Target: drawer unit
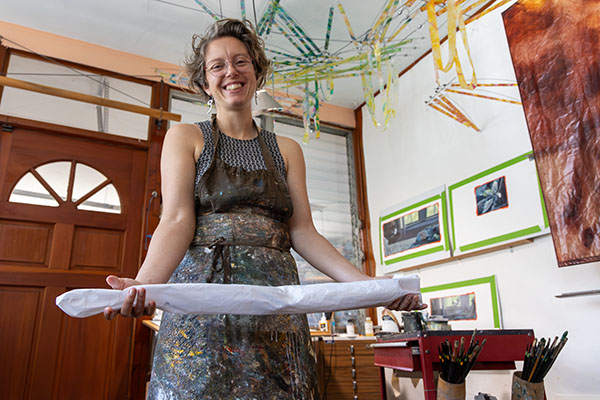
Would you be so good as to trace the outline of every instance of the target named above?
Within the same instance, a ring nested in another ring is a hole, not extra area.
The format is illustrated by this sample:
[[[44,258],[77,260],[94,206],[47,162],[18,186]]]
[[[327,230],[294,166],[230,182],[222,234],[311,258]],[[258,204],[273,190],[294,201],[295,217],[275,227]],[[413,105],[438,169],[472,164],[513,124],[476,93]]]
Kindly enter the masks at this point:
[[[377,399],[381,398],[380,389],[379,368],[374,365],[374,350],[367,346],[376,340],[339,340],[333,339],[320,339],[315,345],[318,360],[317,364],[318,368],[320,390],[323,398],[332,400]]]

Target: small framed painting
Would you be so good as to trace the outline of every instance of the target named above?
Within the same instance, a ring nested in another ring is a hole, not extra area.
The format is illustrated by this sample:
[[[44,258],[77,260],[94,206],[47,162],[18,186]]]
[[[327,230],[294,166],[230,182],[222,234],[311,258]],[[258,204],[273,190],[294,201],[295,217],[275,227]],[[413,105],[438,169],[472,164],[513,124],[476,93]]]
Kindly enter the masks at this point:
[[[423,302],[429,306],[428,310],[432,318],[438,317],[447,319],[453,330],[460,330],[483,329],[502,328],[502,322],[495,275],[486,277],[421,288]]]
[[[410,200],[404,202],[382,212],[379,223],[380,260],[385,272],[390,272],[416,265],[451,257],[447,218],[446,195],[445,186]]]
[[[453,247],[453,255],[459,255],[549,233],[549,226],[539,183],[535,162],[530,152],[451,185],[448,189],[449,208]]]

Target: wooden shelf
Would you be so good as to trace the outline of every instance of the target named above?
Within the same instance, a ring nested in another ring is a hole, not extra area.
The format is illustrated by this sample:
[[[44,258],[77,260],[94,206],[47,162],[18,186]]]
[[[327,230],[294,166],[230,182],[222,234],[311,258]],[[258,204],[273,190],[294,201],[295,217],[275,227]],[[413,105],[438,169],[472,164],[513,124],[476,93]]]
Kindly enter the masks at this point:
[[[489,253],[498,251],[503,249],[510,248],[526,244],[532,243],[534,239],[530,238],[531,239],[524,239],[517,241],[492,247],[487,248],[482,250],[459,255],[443,259],[425,263],[412,266],[405,268],[400,269],[399,271],[407,271],[424,268],[460,260]]]

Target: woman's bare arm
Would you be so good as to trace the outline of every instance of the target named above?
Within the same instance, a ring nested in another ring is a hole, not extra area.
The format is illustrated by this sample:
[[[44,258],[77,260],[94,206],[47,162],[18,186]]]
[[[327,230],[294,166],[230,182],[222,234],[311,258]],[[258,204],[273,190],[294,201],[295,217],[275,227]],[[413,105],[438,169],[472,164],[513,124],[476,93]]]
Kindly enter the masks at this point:
[[[278,143],[287,167],[287,181],[295,212],[289,221],[290,235],[293,248],[307,261],[315,268],[337,281],[343,282],[373,279],[382,279],[368,276],[362,272],[351,263],[325,238],[314,228],[306,187],[306,177],[304,156],[299,144],[291,139],[278,137]],[[407,295],[398,299],[388,306],[388,308],[402,310],[421,309],[427,307],[420,303],[419,297],[415,295]]]
[[[112,276],[107,277],[107,283],[114,289],[121,289],[140,284],[166,283],[184,255],[193,237],[195,229],[194,191],[195,166],[196,158],[203,145],[202,135],[197,126],[182,124],[169,129],[165,137],[161,158],[162,202],[162,214],[159,224],[153,234],[146,257],[135,279]],[[144,313],[140,305],[144,305],[145,293],[139,292],[138,306],[133,306],[136,295],[136,290],[132,289],[120,310],[107,309],[104,314],[109,319],[120,313],[125,316],[138,316]],[[153,311],[149,308],[146,312]]]

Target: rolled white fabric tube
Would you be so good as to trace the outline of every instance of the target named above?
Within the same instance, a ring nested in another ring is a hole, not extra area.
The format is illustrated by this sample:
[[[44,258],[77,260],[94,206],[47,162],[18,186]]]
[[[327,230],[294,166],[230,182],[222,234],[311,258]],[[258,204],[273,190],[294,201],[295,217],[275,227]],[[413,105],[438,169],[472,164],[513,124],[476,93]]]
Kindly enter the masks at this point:
[[[338,311],[387,305],[406,294],[420,294],[420,281],[417,274],[398,278],[338,283],[329,283],[306,285],[264,286],[237,284],[223,284],[205,283],[141,285],[132,287],[146,289],[146,301],[154,300],[158,308],[171,313],[188,314],[226,314],[259,315],[289,314]],[[130,288],[122,290],[100,289],[75,289],[56,297],[56,305],[70,316],[82,318],[102,313],[105,307],[120,308]]]

